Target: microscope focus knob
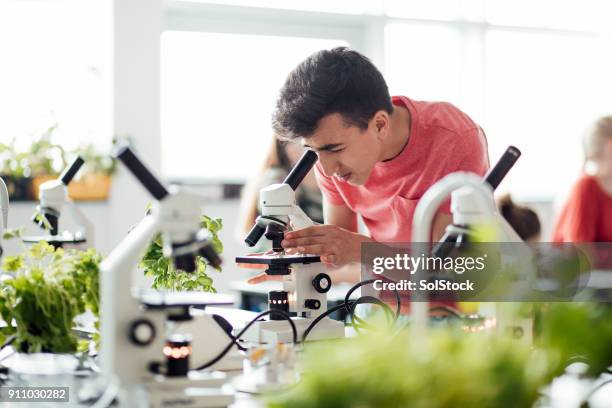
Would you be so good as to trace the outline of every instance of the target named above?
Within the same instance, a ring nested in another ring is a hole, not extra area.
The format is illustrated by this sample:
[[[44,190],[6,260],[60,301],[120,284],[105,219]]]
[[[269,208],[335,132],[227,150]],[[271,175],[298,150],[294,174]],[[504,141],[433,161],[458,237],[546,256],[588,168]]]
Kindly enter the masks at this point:
[[[139,346],[146,346],[153,342],[156,335],[156,331],[154,326],[150,320],[144,319],[138,319],[131,322],[128,333],[130,341],[135,344]]]
[[[312,282],[314,288],[317,292],[322,293],[326,293],[330,290],[332,283],[331,279],[329,275],[325,273],[318,273],[320,274],[316,275]]]
[[[319,300],[315,299],[306,299],[304,303],[304,306],[309,309],[316,310],[317,310],[321,307],[321,303]]]

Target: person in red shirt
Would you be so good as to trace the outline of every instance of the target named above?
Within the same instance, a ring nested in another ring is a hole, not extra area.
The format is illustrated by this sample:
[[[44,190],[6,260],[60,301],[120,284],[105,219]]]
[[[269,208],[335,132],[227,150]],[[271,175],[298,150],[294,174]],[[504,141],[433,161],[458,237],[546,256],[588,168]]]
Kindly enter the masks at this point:
[[[404,96],[391,97],[382,74],[366,57],[348,48],[341,47],[317,52],[298,65],[289,75],[281,90],[273,118],[273,126],[278,137],[301,141],[304,146],[317,152],[319,159],[314,169],[324,197],[324,224],[287,233],[282,244],[285,250],[320,255],[324,264],[337,267],[360,261],[361,243],[375,240],[379,242],[410,242],[415,206],[428,188],[447,174],[458,171],[469,171],[483,176],[489,167],[486,138],[481,128],[464,113],[450,103],[417,101]],[[440,208],[432,226],[432,240],[438,240],[452,220],[448,202]],[[362,217],[370,236],[358,233],[358,214]]]
[[[585,150],[585,162],[591,162],[597,167],[593,175],[584,174],[574,186],[567,201],[564,206],[554,227],[552,241],[557,243],[570,242],[612,242],[612,116],[607,116],[598,120],[590,131],[586,134],[584,146]]]

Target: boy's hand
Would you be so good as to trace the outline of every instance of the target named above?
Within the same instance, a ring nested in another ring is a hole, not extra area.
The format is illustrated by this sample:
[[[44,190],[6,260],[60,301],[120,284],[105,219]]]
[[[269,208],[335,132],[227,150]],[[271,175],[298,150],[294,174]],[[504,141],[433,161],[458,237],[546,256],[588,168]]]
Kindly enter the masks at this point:
[[[323,264],[327,266],[340,267],[352,262],[361,262],[361,242],[374,242],[371,238],[355,233],[349,231],[334,225],[317,225],[302,229],[285,233],[284,239],[281,244],[286,251],[297,253],[319,255]]]

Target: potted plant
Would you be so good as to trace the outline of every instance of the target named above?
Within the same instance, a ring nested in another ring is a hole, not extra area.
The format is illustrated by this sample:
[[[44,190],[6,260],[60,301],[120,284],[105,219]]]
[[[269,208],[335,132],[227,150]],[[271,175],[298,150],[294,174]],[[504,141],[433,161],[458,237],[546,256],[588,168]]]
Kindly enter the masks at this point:
[[[5,182],[12,201],[23,201],[31,199],[31,183],[30,170],[27,166],[26,154],[17,152],[15,148],[15,139],[9,144],[0,144],[0,176]]]
[[[58,125],[52,125],[43,134],[30,145],[29,149],[21,151],[17,149],[15,137],[10,144],[0,144],[0,174],[6,182],[11,200],[18,201],[37,199],[38,189],[33,189],[33,181],[38,177],[44,176],[50,178],[55,177],[66,164],[63,147],[52,142],[52,137]]]
[[[564,302],[535,304],[538,314],[537,323],[535,329],[535,343],[537,347],[548,350],[557,355],[556,373],[561,375],[567,365],[573,361],[585,362],[588,367],[584,375],[595,378],[612,366],[612,304],[593,302]]]
[[[149,246],[142,259],[139,265],[143,270],[145,275],[153,278],[152,287],[155,289],[165,289],[179,291],[192,291],[217,292],[213,285],[213,280],[207,272],[209,267],[202,257],[198,256],[196,260],[197,269],[192,273],[185,273],[184,271],[176,270],[171,260],[163,256],[163,243],[161,235],[158,235]],[[207,229],[210,233],[210,238],[216,252],[220,254],[223,250],[223,246],[218,234],[222,227],[222,220],[219,218],[212,218],[202,214],[201,219],[201,227]],[[220,272],[220,268],[216,271]]]
[[[97,318],[99,311],[99,275],[98,268],[101,258],[95,250],[80,251],[55,248],[44,241],[31,246],[18,255],[4,257],[2,264],[3,274],[0,292],[0,315],[6,324],[0,331],[0,341],[3,346],[12,343],[18,351],[29,353],[41,352],[70,353],[87,350],[89,344],[87,340],[80,341],[73,330],[77,316],[89,311]],[[4,234],[5,239],[18,238],[21,232],[13,230]],[[97,341],[96,335],[92,341]]]
[[[68,187],[69,194],[72,199],[77,201],[80,200],[97,201],[107,199],[110,191],[112,176],[116,169],[116,165],[115,161],[109,154],[105,154],[97,150],[93,144],[87,144],[65,154],[67,157],[78,156],[82,157],[85,163],[76,178],[72,181]],[[42,174],[35,176],[32,183],[34,191],[38,191],[39,186],[43,183],[57,176],[53,173]]]

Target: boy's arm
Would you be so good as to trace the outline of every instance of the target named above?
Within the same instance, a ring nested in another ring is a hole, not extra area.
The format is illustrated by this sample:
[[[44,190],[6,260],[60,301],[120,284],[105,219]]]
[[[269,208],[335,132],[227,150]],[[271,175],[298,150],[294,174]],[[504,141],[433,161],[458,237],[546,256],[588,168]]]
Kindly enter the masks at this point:
[[[347,206],[343,204],[338,205],[330,203],[327,198],[323,195],[323,207],[325,224],[334,225],[345,229],[352,232],[357,232],[357,215]]]
[[[357,215],[345,205],[332,205],[324,200],[325,225],[318,225],[287,233],[282,243],[283,248],[301,253],[319,254],[323,263],[329,266],[341,266],[353,262],[361,262],[361,243],[366,242],[375,242],[371,238],[357,233]],[[452,215],[439,212],[434,219],[432,226],[432,240],[437,241],[441,238],[447,225],[452,222]]]

